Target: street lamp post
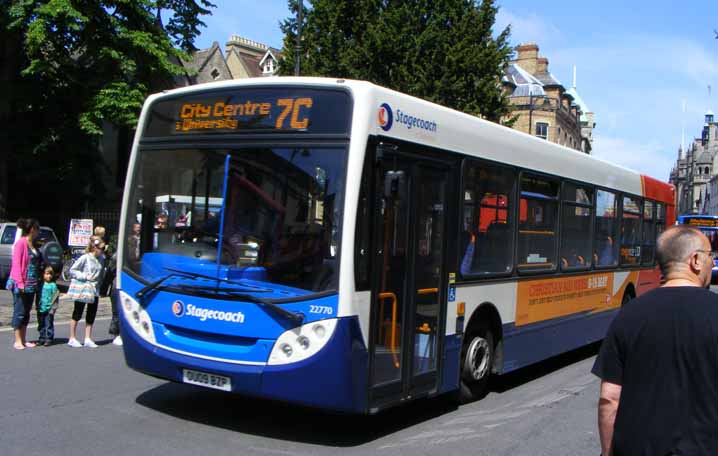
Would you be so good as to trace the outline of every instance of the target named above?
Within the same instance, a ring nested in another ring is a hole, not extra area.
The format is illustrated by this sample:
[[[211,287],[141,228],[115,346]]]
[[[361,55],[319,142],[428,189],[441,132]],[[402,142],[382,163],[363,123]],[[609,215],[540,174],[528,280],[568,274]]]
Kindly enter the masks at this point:
[[[297,33],[295,51],[295,76],[300,76],[300,67],[301,45],[301,38],[303,15],[303,0],[298,0],[298,5],[297,17],[298,15],[297,24]]]

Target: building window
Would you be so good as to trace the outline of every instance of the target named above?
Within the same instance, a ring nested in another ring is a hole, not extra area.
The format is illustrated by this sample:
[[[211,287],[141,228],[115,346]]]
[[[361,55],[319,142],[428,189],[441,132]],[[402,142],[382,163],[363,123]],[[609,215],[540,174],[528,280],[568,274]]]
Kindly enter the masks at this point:
[[[270,58],[268,58],[264,65],[263,73],[267,74],[273,74],[274,72],[274,61]]]
[[[535,135],[543,139],[548,140],[548,123],[538,122],[536,124],[536,131]]]
[[[215,80],[219,79],[220,75],[220,72],[215,68],[211,71],[211,75],[213,79],[214,80]]]

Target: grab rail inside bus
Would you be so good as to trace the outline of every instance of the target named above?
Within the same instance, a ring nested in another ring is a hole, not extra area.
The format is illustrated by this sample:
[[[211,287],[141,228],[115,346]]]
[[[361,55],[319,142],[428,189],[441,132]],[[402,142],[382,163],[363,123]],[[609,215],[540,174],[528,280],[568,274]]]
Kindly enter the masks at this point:
[[[438,288],[427,288],[423,289],[418,289],[417,292],[418,295],[423,295],[427,294],[438,293]]]
[[[392,311],[391,332],[390,347],[394,361],[395,368],[399,368],[400,366],[396,348],[396,328],[397,306],[397,298],[395,294],[391,292],[383,292],[378,294],[381,302],[380,313],[380,318],[383,318],[383,305],[385,299],[391,299],[392,303]],[[379,327],[380,333],[380,341],[381,339],[383,324],[380,323]]]

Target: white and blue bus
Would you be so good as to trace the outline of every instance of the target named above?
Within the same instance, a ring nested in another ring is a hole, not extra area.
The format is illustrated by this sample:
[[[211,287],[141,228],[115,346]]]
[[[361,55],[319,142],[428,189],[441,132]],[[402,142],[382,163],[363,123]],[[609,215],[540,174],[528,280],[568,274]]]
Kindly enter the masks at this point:
[[[129,367],[156,377],[253,396],[354,413],[372,413],[408,400],[454,392],[466,400],[482,396],[488,379],[600,339],[618,307],[659,282],[654,256],[655,237],[674,219],[673,188],[667,184],[529,135],[365,82],[315,78],[260,78],[194,86],[149,96],[142,112],[127,173],[119,238],[118,285],[125,356]]]

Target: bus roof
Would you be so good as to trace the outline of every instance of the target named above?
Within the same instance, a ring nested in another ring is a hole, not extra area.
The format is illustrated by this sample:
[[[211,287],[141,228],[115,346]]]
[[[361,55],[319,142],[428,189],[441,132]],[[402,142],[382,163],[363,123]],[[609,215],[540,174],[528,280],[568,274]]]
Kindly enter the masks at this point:
[[[672,206],[674,199],[674,187],[670,184],[648,177],[629,169],[511,128],[363,81],[326,78],[302,77],[273,77],[269,78],[255,78],[207,83],[166,91],[149,97],[144,109],[158,98],[181,96],[203,91],[247,87],[296,85],[306,87],[344,87],[354,95],[354,117],[352,123],[352,133],[365,132],[369,135],[389,137],[462,153],[494,161],[618,190],[659,200]]]

